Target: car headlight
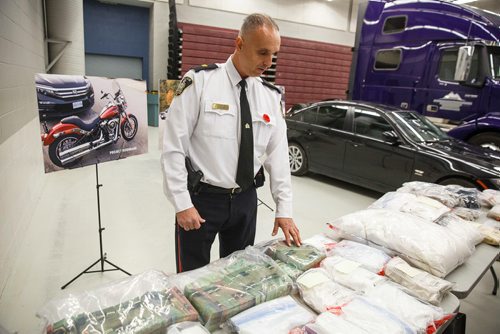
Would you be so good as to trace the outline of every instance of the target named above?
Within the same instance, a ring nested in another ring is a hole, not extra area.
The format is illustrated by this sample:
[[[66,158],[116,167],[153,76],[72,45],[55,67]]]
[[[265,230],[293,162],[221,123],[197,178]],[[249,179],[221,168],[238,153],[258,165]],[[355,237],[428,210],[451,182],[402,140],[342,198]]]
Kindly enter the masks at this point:
[[[54,95],[54,91],[51,89],[50,89],[43,87],[37,86],[36,89],[38,93],[46,95]]]

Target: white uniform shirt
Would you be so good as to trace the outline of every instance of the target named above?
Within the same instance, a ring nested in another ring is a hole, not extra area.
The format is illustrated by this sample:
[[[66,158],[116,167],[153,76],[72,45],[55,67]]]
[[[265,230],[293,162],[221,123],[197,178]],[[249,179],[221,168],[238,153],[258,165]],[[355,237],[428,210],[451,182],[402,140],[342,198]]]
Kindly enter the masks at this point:
[[[187,172],[185,166],[185,156],[189,156],[195,169],[200,169],[204,175],[202,182],[225,188],[239,187],[235,181],[239,154],[240,120],[240,77],[230,57],[225,64],[218,64],[219,68],[211,70],[190,71],[184,76],[191,78],[192,82],[179,96],[175,96],[167,114],[165,128],[161,161],[164,177],[164,192],[177,212],[193,207],[187,187]],[[254,143],[254,175],[263,166],[269,174],[271,191],[276,205],[276,217],[292,218],[291,180],[288,157],[288,147],[285,122],[282,115],[281,96],[276,90],[265,86],[260,78],[250,76],[247,80],[247,96],[252,116]]]

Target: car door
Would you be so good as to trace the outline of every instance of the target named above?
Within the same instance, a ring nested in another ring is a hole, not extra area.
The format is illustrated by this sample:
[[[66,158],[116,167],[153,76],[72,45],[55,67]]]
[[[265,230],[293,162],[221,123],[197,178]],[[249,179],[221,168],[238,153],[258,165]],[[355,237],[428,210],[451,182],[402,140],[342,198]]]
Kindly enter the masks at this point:
[[[310,136],[308,151],[310,155],[310,168],[318,172],[328,175],[332,175],[339,171],[342,171],[345,148],[346,135],[344,127],[348,106],[328,103],[319,106],[317,110],[317,116],[314,122],[313,132]]]
[[[388,131],[394,131],[392,125],[383,117],[379,111],[360,106],[356,106],[353,110],[353,133],[349,141],[346,143],[344,165],[344,173],[350,175],[352,182],[364,186],[381,191],[389,191],[401,186],[402,183],[410,180],[411,175],[414,162],[414,153],[411,147],[402,143],[396,144],[392,144],[384,140],[383,132]]]

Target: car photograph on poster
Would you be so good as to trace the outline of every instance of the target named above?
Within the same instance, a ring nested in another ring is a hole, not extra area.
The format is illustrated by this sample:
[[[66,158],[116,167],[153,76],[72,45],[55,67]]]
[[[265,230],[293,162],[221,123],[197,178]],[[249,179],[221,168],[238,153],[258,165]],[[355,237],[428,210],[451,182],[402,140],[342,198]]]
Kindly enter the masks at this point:
[[[310,171],[381,192],[393,191],[407,181],[421,181],[442,184],[454,184],[481,189],[500,189],[500,154],[495,151],[472,145],[450,137],[426,118],[414,112],[372,103],[336,100],[314,103],[288,113],[286,119],[288,131],[289,161],[292,175],[303,175]]]
[[[77,114],[85,111],[91,108],[94,103],[94,90],[90,80],[84,76],[54,75],[36,74],[35,81],[40,119],[46,119],[59,118]]]

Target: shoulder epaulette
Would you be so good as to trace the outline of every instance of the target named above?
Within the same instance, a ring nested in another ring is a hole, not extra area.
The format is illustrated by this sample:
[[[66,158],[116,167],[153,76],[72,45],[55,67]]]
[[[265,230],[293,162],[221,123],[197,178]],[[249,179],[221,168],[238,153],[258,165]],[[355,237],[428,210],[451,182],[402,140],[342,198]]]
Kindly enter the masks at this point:
[[[278,92],[279,94],[283,94],[282,93],[281,89],[277,87],[263,79],[261,80],[263,81],[261,81],[263,85]]]
[[[204,65],[198,66],[193,68],[194,71],[197,72],[204,70],[213,70],[218,68],[218,65],[216,64],[202,64]]]

